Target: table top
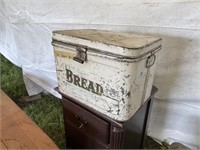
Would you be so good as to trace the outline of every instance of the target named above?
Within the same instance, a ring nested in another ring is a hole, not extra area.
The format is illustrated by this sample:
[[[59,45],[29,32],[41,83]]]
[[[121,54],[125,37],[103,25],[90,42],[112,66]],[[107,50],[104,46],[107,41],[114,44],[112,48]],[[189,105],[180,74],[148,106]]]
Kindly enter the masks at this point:
[[[0,124],[1,122],[0,131],[0,138],[1,140],[0,145],[0,149],[58,149],[58,148],[48,136],[30,119],[13,101],[0,89],[0,103],[1,109]]]

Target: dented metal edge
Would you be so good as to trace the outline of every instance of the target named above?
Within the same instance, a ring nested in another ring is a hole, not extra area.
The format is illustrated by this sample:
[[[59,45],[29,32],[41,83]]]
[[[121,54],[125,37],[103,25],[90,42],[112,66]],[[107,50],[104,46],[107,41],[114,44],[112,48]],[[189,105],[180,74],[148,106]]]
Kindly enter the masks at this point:
[[[119,61],[122,62],[137,62],[148,57],[148,54],[154,54],[160,50],[161,50],[161,45],[158,46],[149,51],[148,52],[136,57],[126,56],[121,55],[108,52],[100,50],[100,49],[91,48],[84,45],[70,43],[54,40],[56,39],[53,39],[51,44],[54,46],[56,46],[62,48],[71,48],[75,50],[77,46],[78,47],[87,48],[87,52],[91,53],[90,54],[90,55],[95,56],[106,58]]]
[[[148,54],[154,54],[160,50],[161,50],[161,46],[159,46],[155,48],[146,53],[143,54],[137,57],[131,57],[119,55],[114,54],[110,53],[112,54],[110,56],[109,53],[105,52],[105,53],[100,52],[102,53],[90,53],[90,55],[101,57],[102,57],[115,60],[122,62],[131,62],[129,63],[133,62],[137,62],[142,60],[148,57]]]

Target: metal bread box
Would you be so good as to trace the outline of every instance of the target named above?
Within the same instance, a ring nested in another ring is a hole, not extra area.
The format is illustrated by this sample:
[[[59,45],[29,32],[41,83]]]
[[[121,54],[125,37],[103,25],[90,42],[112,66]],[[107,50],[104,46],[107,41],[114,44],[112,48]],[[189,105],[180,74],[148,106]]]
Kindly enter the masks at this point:
[[[88,106],[118,121],[125,121],[131,118],[133,115],[140,107],[150,95],[152,87],[155,69],[155,66],[159,51],[161,48],[161,39],[156,37],[119,32],[114,32],[101,30],[85,29],[79,30],[66,30],[54,31],[52,44],[54,47],[56,66],[58,81],[58,88],[61,94],[67,95]]]

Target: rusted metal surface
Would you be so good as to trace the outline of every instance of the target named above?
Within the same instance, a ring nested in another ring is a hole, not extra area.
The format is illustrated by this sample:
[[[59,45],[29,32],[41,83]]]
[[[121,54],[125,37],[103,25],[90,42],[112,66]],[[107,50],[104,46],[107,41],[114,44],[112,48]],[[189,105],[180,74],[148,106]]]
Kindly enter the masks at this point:
[[[112,45],[123,48],[130,49],[140,49],[148,46],[157,42],[161,40],[160,38],[150,36],[146,35],[140,35],[131,33],[119,32],[112,32],[103,30],[87,29],[84,29],[80,30],[71,30],[55,31],[53,32],[56,38],[57,35],[65,35],[78,38],[81,39],[93,42],[103,43],[107,45]],[[65,39],[62,40],[65,41]],[[134,38],[134,42],[133,40]]]
[[[152,86],[155,69],[155,64],[158,56],[158,52],[161,48],[161,39],[148,36],[143,36],[132,34],[92,30],[79,30],[77,31],[54,31],[53,41],[57,71],[59,91],[74,98],[87,105],[101,112],[118,121],[124,121],[129,119],[138,109],[150,95],[150,93]],[[86,56],[84,59],[80,57],[80,61],[76,62],[74,58],[78,56],[77,48],[87,49],[86,52]]]

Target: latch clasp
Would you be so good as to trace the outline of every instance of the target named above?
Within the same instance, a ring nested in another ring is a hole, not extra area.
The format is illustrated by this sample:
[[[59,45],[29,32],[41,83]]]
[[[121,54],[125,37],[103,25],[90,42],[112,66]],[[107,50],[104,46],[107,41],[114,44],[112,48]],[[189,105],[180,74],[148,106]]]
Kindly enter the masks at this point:
[[[78,62],[82,64],[87,60],[87,55],[86,51],[87,53],[87,48],[85,48],[77,47],[76,49],[77,53],[75,57],[73,57],[73,60]]]

